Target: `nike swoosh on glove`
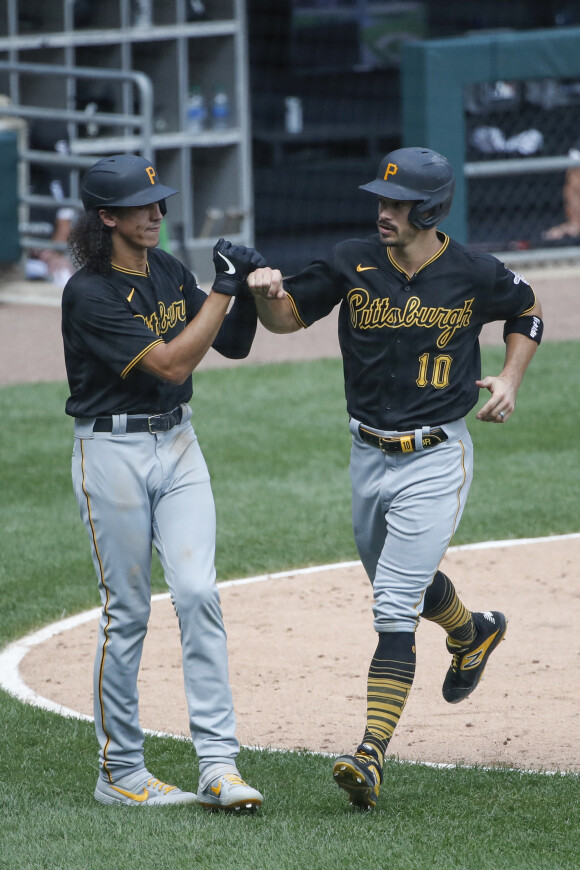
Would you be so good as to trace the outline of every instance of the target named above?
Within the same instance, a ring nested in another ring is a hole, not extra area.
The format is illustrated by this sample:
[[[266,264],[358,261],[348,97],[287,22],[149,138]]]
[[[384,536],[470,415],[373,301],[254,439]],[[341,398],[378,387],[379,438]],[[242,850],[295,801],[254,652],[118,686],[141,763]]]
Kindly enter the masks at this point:
[[[267,262],[263,256],[253,248],[235,245],[221,237],[213,248],[213,259],[216,275],[212,288],[215,291],[226,295],[235,296],[244,290],[248,274],[258,268],[267,266]]]

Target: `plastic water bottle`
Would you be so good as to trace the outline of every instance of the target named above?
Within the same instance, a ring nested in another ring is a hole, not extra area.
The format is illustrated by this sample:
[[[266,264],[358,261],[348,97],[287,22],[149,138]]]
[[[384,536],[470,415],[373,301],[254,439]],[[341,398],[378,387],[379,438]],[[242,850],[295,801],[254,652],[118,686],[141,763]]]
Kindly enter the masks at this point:
[[[193,86],[190,91],[187,108],[187,113],[186,124],[188,132],[195,134],[199,134],[203,132],[207,115],[204,97],[199,86]]]
[[[142,29],[148,29],[153,25],[152,14],[152,0],[133,0],[133,26]]]
[[[302,133],[303,125],[302,101],[299,97],[285,97],[285,128],[287,133],[294,134]]]
[[[230,125],[230,111],[229,98],[227,92],[222,87],[218,87],[215,92],[212,107],[212,126],[215,131],[227,129]]]

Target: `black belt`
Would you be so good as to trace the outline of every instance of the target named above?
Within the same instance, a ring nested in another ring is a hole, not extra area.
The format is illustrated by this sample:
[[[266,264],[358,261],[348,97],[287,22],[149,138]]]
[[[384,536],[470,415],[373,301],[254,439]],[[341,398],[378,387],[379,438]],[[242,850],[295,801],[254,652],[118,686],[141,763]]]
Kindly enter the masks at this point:
[[[138,433],[147,432],[154,434],[169,431],[181,422],[182,418],[182,409],[181,406],[169,412],[153,415],[148,417],[142,416],[134,416],[128,415],[126,422],[126,433]],[[106,417],[97,417],[93,427],[93,431],[98,432],[111,432],[113,429],[113,419],[110,415]]]
[[[362,440],[371,445],[380,449],[385,453],[404,453],[416,451],[415,437],[415,433],[405,433],[398,436],[381,436],[368,430],[361,424],[359,427],[359,433]],[[429,430],[422,435],[422,443],[423,449],[428,449],[433,447],[448,440],[448,436],[442,428],[436,427]]]

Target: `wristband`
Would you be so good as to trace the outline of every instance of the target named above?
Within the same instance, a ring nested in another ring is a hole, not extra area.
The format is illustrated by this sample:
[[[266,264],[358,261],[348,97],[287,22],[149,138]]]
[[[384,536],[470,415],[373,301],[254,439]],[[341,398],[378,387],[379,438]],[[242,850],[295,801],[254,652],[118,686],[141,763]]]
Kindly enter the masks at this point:
[[[241,276],[235,275],[231,276],[222,273],[217,275],[212,284],[212,290],[225,295],[236,296],[240,291],[245,283],[245,279]]]

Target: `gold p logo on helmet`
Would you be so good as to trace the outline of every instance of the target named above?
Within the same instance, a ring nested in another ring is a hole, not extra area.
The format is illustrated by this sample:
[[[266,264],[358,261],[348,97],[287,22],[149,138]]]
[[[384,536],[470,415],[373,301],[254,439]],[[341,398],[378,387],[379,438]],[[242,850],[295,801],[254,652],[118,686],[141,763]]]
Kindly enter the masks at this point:
[[[155,170],[152,166],[148,166],[145,171],[148,176],[151,183],[153,186],[156,182],[156,174]]]
[[[394,163],[388,163],[383,177],[386,182],[390,175],[396,175],[398,171],[398,166]]]

